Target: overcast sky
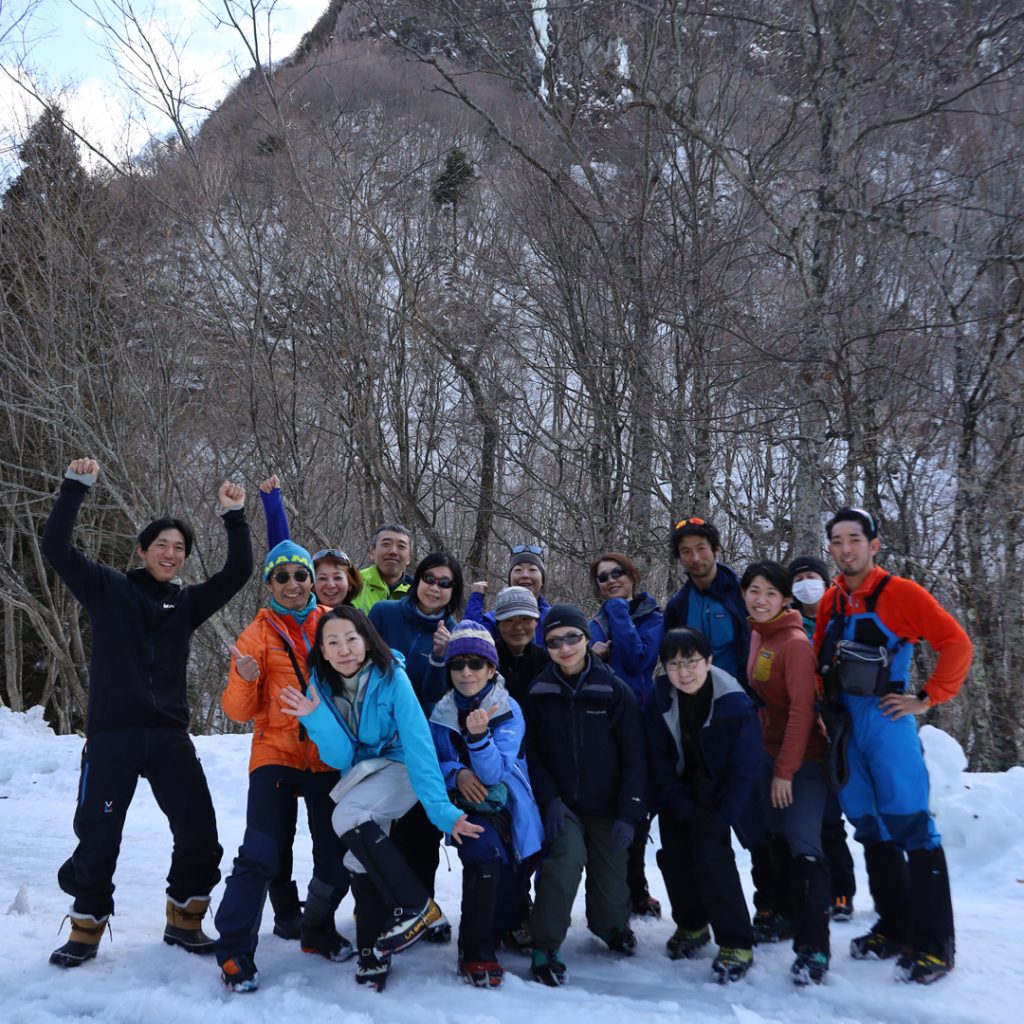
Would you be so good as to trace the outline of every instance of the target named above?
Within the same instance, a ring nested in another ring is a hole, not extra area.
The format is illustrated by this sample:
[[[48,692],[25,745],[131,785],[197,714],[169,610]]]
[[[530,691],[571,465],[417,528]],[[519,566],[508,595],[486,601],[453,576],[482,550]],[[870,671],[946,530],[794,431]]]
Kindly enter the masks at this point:
[[[255,62],[246,45],[257,47],[262,63],[280,60],[289,54],[327,6],[328,0],[76,0],[0,0],[0,151],[0,163],[10,165],[13,145],[38,113],[39,105],[20,84],[46,96],[59,97],[72,125],[115,159],[138,150],[151,135],[171,132],[171,122],[161,110],[162,98],[154,86],[153,69],[158,64],[165,69],[175,93],[184,100],[195,124]],[[124,11],[134,12],[136,24],[125,19]]]

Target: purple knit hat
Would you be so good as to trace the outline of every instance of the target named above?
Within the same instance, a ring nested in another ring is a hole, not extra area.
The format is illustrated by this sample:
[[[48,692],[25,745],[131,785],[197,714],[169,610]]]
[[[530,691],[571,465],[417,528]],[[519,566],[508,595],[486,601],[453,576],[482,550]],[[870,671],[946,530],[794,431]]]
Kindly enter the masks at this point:
[[[494,641],[486,627],[481,624],[468,619],[462,619],[451,632],[445,656],[446,664],[457,656],[476,656],[484,658],[496,667],[500,664]]]

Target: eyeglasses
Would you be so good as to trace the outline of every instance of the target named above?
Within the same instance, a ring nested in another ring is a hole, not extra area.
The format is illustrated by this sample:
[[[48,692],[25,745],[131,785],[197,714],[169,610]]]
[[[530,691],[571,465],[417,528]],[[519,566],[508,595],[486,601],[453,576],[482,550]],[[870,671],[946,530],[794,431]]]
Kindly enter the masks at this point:
[[[696,655],[686,659],[674,659],[666,663],[666,668],[678,671],[687,670],[694,670],[704,663],[706,659],[701,656]]]
[[[323,549],[315,553],[312,558],[314,565],[321,560],[328,558],[345,563],[347,565],[352,566],[351,560],[343,550],[335,548]]]
[[[679,529],[687,525],[693,525],[702,526],[706,525],[706,521],[704,519],[697,517],[688,517],[690,518],[683,519],[676,523],[675,529]]]
[[[463,658],[454,658],[448,662],[448,666],[451,671],[457,673],[468,669],[472,671],[480,671],[491,664],[486,659],[479,657],[467,657]]]
[[[617,567],[611,570],[597,574],[596,579],[598,583],[603,584],[613,580],[617,580],[626,575],[626,571],[622,567]]]
[[[275,582],[280,585],[284,585],[293,579],[297,582],[303,583],[310,579],[310,574],[305,568],[299,568],[291,572],[280,570],[274,573],[272,577]]]
[[[454,578],[439,578],[430,573],[424,573],[420,580],[428,586],[436,586],[443,590],[449,590],[453,588],[455,583]]]
[[[564,645],[575,646],[581,642],[584,638],[584,634],[579,632],[556,637],[545,638],[545,646],[549,649],[554,650],[558,650]]]
[[[531,553],[540,556],[543,554],[543,550],[540,546],[534,545],[519,544],[514,546],[511,550],[511,554],[514,555],[525,553]]]

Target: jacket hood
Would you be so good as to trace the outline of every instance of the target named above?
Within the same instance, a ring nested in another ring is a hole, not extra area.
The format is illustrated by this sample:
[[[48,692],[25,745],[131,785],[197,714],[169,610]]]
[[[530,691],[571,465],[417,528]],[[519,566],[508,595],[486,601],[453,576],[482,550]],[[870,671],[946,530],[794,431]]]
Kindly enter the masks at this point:
[[[512,714],[508,693],[502,676],[497,674],[492,688],[480,705],[481,709],[488,710],[494,707],[498,709],[492,717],[490,723],[491,727],[503,721]],[[454,691],[449,690],[434,708],[430,716],[430,721],[459,732],[458,715],[458,708],[455,702]]]
[[[714,717],[725,718],[748,714],[752,703],[744,688],[732,675],[712,665],[709,674],[713,692],[711,708],[707,719],[704,724],[707,725]],[[654,691],[659,712],[664,714],[670,711],[677,699],[677,692],[668,679],[667,675],[662,674],[655,679]],[[736,700],[735,695],[741,695],[745,700]]]

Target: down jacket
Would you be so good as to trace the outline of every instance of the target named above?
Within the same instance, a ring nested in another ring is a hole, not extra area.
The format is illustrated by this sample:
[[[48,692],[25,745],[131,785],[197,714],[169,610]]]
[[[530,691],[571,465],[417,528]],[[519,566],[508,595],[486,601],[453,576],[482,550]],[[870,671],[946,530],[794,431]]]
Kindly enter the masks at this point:
[[[303,687],[308,679],[306,666],[307,644],[312,647],[318,621],[328,609],[314,608],[300,627],[296,621],[264,607],[239,637],[236,645],[241,652],[255,658],[259,666],[259,675],[254,682],[247,682],[238,673],[232,658],[227,687],[222,696],[222,708],[232,720],[240,722],[254,721],[254,726],[249,771],[269,764],[319,772],[333,770],[320,757],[316,746],[300,728],[299,720],[281,711],[280,693],[286,687],[300,685],[287,650],[290,646],[303,676]]]

